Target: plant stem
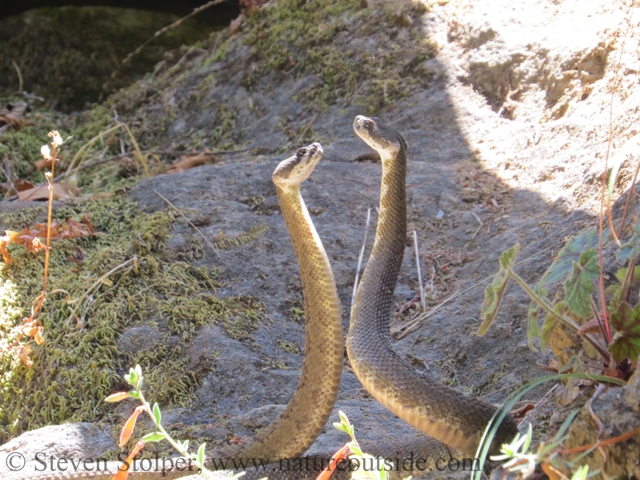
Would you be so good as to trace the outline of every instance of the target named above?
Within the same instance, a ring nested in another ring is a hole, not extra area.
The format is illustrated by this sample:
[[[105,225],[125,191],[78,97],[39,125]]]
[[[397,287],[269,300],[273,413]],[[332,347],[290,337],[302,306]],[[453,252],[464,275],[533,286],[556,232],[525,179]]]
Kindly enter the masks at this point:
[[[525,291],[531,298],[549,314],[559,319],[570,326],[577,331],[580,327],[570,318],[553,310],[553,306],[533,291],[526,283],[523,279],[510,268],[509,270],[509,274]]]

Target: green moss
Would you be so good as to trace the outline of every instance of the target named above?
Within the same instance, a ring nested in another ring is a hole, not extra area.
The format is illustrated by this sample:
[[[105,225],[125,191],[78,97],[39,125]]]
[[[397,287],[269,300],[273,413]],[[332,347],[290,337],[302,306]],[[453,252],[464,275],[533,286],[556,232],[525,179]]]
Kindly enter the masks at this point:
[[[128,64],[122,65],[121,60],[153,36],[155,32],[177,20],[178,16],[157,12],[146,12],[142,14],[136,10],[99,7],[68,7],[31,10],[0,21],[0,41],[4,47],[0,53],[0,78],[6,79],[15,91],[18,87],[18,75],[10,60],[15,60],[21,71],[24,89],[44,97],[50,104],[55,103],[58,109],[68,111],[83,108],[87,102],[96,102],[100,97],[130,84],[152,69],[154,64],[161,60],[166,49],[178,47],[207,37],[214,27],[191,19],[155,38]]]
[[[288,341],[281,340],[279,339],[276,343],[279,348],[288,353],[297,354],[301,353],[299,348],[295,343]]]
[[[282,71],[297,77],[312,75],[319,77],[320,81],[299,93],[297,97],[319,111],[338,101],[365,106],[369,113],[375,113],[393,101],[406,95],[427,81],[419,75],[412,75],[413,70],[421,61],[432,57],[435,53],[430,45],[417,41],[417,33],[410,29],[405,37],[389,38],[387,34],[395,37],[392,26],[406,27],[410,21],[408,14],[419,15],[420,11],[392,12],[384,8],[364,8],[360,0],[336,1],[310,0],[306,2],[295,0],[284,0],[276,6],[262,9],[249,18],[244,41],[253,46],[260,57],[259,68],[262,75],[274,71]],[[376,36],[378,42],[384,42],[384,48],[349,47],[349,40],[356,38],[365,41]],[[344,37],[343,44],[335,39],[340,36]],[[379,27],[384,24],[388,25],[387,30]]]
[[[149,397],[167,406],[190,404],[200,374],[189,369],[182,349],[204,323],[219,323],[233,338],[248,339],[264,316],[264,306],[252,297],[234,297],[222,300],[215,297],[217,285],[215,272],[173,260],[165,249],[167,237],[176,216],[173,212],[143,213],[132,201],[116,196],[104,201],[90,201],[57,209],[54,214],[56,219],[79,218],[87,212],[100,235],[69,240],[55,240],[52,245],[50,261],[49,294],[41,315],[46,342],[43,346],[33,345],[31,369],[26,367],[10,355],[3,354],[0,363],[0,442],[29,429],[67,421],[92,421],[106,417],[113,408],[103,402],[103,398],[122,386],[121,374],[137,362],[142,365],[148,380],[146,389]],[[3,266],[0,272],[0,352],[12,351],[9,346],[18,335],[22,318],[28,315],[33,300],[42,289],[43,254],[36,256],[19,245],[11,248],[13,266]],[[170,348],[165,345],[139,351],[132,356],[118,352],[118,342],[125,329],[153,319],[167,327],[167,335],[178,335],[177,343]],[[43,209],[0,216],[2,227],[18,230],[32,224],[35,216],[43,214]],[[104,274],[135,257],[137,262],[109,276],[88,295],[84,295]],[[70,262],[67,258],[79,252],[85,257],[82,264]],[[84,297],[84,301],[70,303]]]

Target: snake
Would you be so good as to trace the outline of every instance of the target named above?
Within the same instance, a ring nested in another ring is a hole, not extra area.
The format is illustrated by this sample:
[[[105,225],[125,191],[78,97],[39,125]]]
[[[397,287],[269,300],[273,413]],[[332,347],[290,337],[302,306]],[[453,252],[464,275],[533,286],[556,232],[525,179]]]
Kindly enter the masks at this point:
[[[344,350],[341,306],[332,269],[326,252],[315,228],[300,192],[300,186],[310,175],[322,157],[323,149],[318,142],[297,150],[295,154],[279,163],[272,176],[281,209],[298,262],[303,291],[305,319],[305,347],[300,380],[293,395],[284,411],[266,428],[245,442],[229,446],[207,454],[206,468],[218,469],[221,462],[212,463],[212,459],[254,460],[259,459],[298,459],[311,445],[322,431],[333,409],[338,393],[343,367],[343,354]],[[93,470],[42,471],[42,465],[30,462],[22,470],[13,472],[0,471],[0,479],[7,480],[29,479],[38,480],[61,480],[83,478],[98,480],[108,480],[124,465],[120,462],[101,463],[99,472],[93,464]],[[128,477],[135,480],[170,479],[196,474],[198,469],[186,467],[194,464],[185,457],[171,458],[172,464],[181,468],[168,468],[163,472],[154,468],[147,472],[130,470]]]
[[[406,243],[406,163],[407,143],[401,134],[377,118],[358,115],[353,122],[353,129],[362,140],[380,154],[382,167],[379,214],[372,250],[356,292],[346,342],[347,355],[354,372],[362,384],[373,397],[401,419],[433,438],[468,455],[476,453],[486,427],[499,412],[495,407],[437,382],[427,375],[416,370],[401,358],[392,348],[390,334],[390,319],[394,292],[402,262]],[[518,432],[517,425],[512,416],[507,415],[498,427],[489,451],[492,455],[498,453],[502,444],[511,441]]]

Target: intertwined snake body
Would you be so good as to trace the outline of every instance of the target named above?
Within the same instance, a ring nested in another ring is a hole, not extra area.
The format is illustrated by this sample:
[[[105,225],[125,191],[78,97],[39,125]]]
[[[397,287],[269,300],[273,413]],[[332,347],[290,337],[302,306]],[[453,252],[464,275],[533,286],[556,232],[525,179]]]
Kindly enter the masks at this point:
[[[207,458],[220,459],[277,459],[298,458],[309,448],[323,429],[331,413],[337,397],[343,366],[343,335],[340,303],[331,266],[321,241],[315,229],[300,193],[300,184],[309,177],[324,153],[320,144],[315,143],[299,149],[295,155],[281,162],[273,174],[282,213],[289,231],[299,266],[302,282],[306,322],[305,351],[301,376],[296,391],[283,413],[270,425],[254,437],[243,443],[207,453]],[[23,469],[14,472],[6,471],[4,465],[0,465],[0,479],[7,480],[29,479],[38,480],[56,480],[86,478],[97,480],[107,480],[123,466],[121,462],[109,462],[106,469],[95,471],[96,465],[92,463],[90,471],[59,471],[43,470],[41,464],[30,462]],[[170,479],[196,474],[198,469],[188,470],[184,468],[187,463],[182,463],[182,470],[168,470],[162,474],[155,469],[149,472],[131,471],[128,478],[135,480]],[[209,460],[206,467],[215,469]]]
[[[380,402],[402,419],[432,437],[469,455],[475,454],[486,426],[496,412],[496,408],[445,386],[418,372],[399,357],[392,349],[389,324],[394,292],[403,257],[406,241],[406,142],[400,134],[377,119],[357,116],[352,124],[356,134],[381,155],[382,174],[379,217],[372,251],[356,293],[347,340],[347,353],[355,374],[368,391]],[[510,441],[518,431],[512,416],[507,416],[500,426],[492,444],[491,452],[496,454],[501,444]]]

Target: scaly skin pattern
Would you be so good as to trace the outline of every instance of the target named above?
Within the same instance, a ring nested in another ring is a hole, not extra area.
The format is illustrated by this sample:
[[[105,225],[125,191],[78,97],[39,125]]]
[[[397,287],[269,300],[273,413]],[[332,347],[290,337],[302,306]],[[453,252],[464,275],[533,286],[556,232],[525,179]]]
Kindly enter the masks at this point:
[[[357,115],[353,124],[356,134],[381,155],[382,174],[379,218],[373,248],[357,290],[347,338],[347,353],[354,371],[365,388],[379,401],[400,418],[432,437],[471,456],[475,454],[485,429],[496,411],[495,407],[445,386],[418,372],[394,352],[391,345],[389,324],[394,292],[403,257],[406,241],[406,142],[400,134],[377,119]],[[518,433],[516,422],[508,415],[500,425],[491,447],[491,453],[498,453],[501,444],[508,442]]]
[[[265,459],[273,460],[298,458],[309,448],[323,429],[331,413],[338,394],[343,364],[343,337],[340,303],[332,270],[326,253],[312,222],[300,192],[300,185],[311,173],[323,155],[321,144],[315,143],[298,150],[295,155],[281,162],[273,174],[282,213],[289,231],[299,266],[302,281],[306,322],[305,351],[301,376],[296,391],[283,413],[269,426],[248,441],[212,452],[207,452],[208,459]],[[37,480],[57,480],[87,478],[95,480],[107,480],[123,466],[118,461],[100,465],[100,471],[59,471],[43,470],[43,465],[31,462],[18,472],[7,472],[4,465],[0,466],[0,480],[32,479]],[[131,470],[128,477],[133,480],[170,479],[197,474],[197,467],[187,468],[190,460],[182,459],[181,469],[144,472]],[[288,478],[291,472],[282,472],[275,470],[253,472],[246,477],[263,478],[267,473],[271,479]],[[218,466],[207,460],[207,467],[215,470]],[[95,464],[89,468],[96,470]]]

